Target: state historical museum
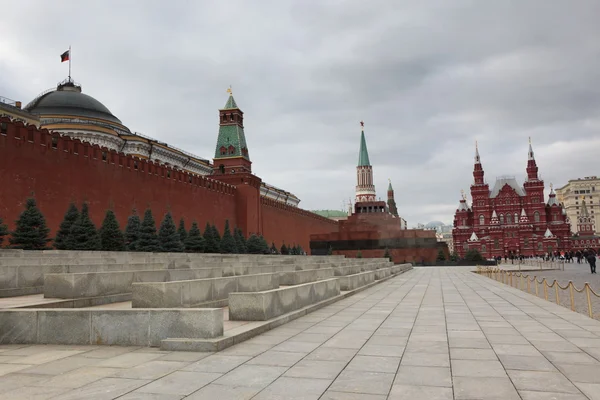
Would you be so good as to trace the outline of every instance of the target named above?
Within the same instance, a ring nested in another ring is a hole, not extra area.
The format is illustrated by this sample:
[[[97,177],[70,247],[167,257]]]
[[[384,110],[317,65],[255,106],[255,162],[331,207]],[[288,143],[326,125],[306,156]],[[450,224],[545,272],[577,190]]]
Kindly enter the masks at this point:
[[[474,182],[471,187],[472,206],[468,204],[465,196],[461,199],[454,218],[453,239],[455,252],[462,257],[470,250],[477,250],[486,258],[520,256],[534,256],[566,251],[571,249],[571,230],[565,211],[558,201],[552,187],[547,203],[544,197],[544,181],[538,178],[538,169],[530,142],[527,165],[527,179],[521,187],[514,177],[501,177],[497,179],[492,191],[484,180],[484,172],[477,147],[473,172]]]

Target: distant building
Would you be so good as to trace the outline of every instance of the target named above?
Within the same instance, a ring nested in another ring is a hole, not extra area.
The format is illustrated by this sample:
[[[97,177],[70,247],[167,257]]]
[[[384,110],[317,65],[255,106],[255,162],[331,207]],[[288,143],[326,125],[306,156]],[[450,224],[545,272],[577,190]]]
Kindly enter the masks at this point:
[[[346,212],[338,210],[312,210],[310,211],[316,214],[330,219],[338,221],[341,220],[346,220],[348,217],[348,212]]]
[[[595,176],[588,177],[569,180],[567,184],[560,188],[556,189],[557,198],[566,211],[567,218],[569,218],[571,229],[575,233],[579,231],[578,224],[578,219],[582,211],[583,203],[585,201],[589,215],[592,219],[595,226],[598,226],[598,219],[597,215],[600,211],[600,180]]]
[[[470,250],[478,250],[486,259],[499,256],[538,255],[571,249],[571,230],[565,211],[559,203],[553,190],[551,190],[548,201],[544,201],[544,181],[539,178],[538,169],[530,142],[527,165],[527,179],[522,186],[512,177],[499,177],[491,191],[484,179],[484,172],[477,147],[476,148],[473,176],[475,181],[471,187],[472,206],[468,204],[464,194],[455,213],[453,231],[454,249],[459,256],[463,256]]]
[[[39,128],[40,126],[40,121],[39,117],[28,112],[22,109],[22,102],[13,100],[0,96],[0,117],[7,117],[14,121],[19,121],[27,125],[33,125]]]
[[[438,242],[442,242],[444,243],[448,246],[448,250],[450,254],[454,253],[454,246],[452,234],[451,232],[441,233],[439,232],[435,234],[438,241]]]

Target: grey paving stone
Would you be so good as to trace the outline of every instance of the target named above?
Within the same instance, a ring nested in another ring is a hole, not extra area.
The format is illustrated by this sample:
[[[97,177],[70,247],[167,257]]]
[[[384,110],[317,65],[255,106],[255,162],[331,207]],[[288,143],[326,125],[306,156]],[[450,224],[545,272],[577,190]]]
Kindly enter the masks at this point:
[[[168,394],[181,395],[188,395],[220,377],[223,375],[216,373],[197,372],[183,371],[177,371],[153,381],[147,385],[137,389],[137,392],[144,393]]]
[[[499,355],[500,361],[505,369],[517,370],[538,371],[543,371],[556,372],[556,368],[544,357],[532,356],[504,355]]]
[[[216,384],[230,386],[243,386],[261,389],[267,386],[285,372],[287,368],[285,367],[266,366],[256,365],[243,365],[226,374],[214,382]]]
[[[187,397],[186,400],[249,400],[255,396],[261,389],[257,388],[238,386],[236,387],[220,385],[212,383],[205,386]]]
[[[555,363],[576,364],[598,364],[598,360],[597,360],[584,352],[561,352],[543,351],[544,356],[548,358],[551,362]]]
[[[59,375],[76,369],[81,367],[94,365],[98,363],[96,359],[86,358],[77,355],[33,366],[22,371],[22,373],[40,374],[49,375]]]
[[[557,393],[547,392],[525,391],[518,391],[523,400],[586,400],[589,398],[581,394],[575,394]]]
[[[490,348],[490,345],[487,339],[467,338],[449,338],[449,347],[452,348]]]
[[[408,341],[408,337],[387,336],[375,335],[366,341],[366,345],[372,345],[395,346],[400,346],[405,347]]]
[[[316,349],[305,357],[306,360],[329,361],[343,361],[348,362],[357,354],[358,350],[356,349],[342,349],[336,348],[336,349],[321,347]]]
[[[495,352],[491,349],[481,349],[459,348],[450,348],[450,355],[451,359],[479,360],[497,360],[498,358]]]
[[[291,352],[305,353],[309,353],[316,349],[316,348],[320,346],[320,343],[303,342],[291,340],[288,340],[272,348],[274,351]]]
[[[414,353],[443,353],[447,354],[449,351],[448,344],[443,342],[414,342],[409,340],[409,341],[406,347],[406,352],[409,353],[413,352]]]
[[[317,379],[311,379],[287,377],[280,377],[256,396],[252,399],[260,400],[289,399],[316,400],[320,398],[320,397],[330,384],[331,380]]]
[[[324,361],[302,360],[287,371],[284,376],[290,377],[305,378],[326,379],[333,380],[347,364],[343,361]]]
[[[351,362],[347,365],[346,370],[366,371],[393,373],[395,374],[400,363],[400,357],[365,356],[359,355],[353,358]]]
[[[489,360],[452,360],[451,364],[452,368],[452,376],[473,377],[507,377],[504,367],[499,361]]]
[[[60,395],[60,400],[79,400],[84,399],[107,400],[116,398],[150,382],[147,380],[140,380],[116,378],[103,378],[89,385],[84,386],[80,388],[69,391]]]
[[[317,343],[321,344],[325,342],[331,338],[334,334],[318,333],[309,333],[303,332],[293,337],[294,342],[295,341],[302,342],[306,342]]]
[[[506,355],[527,356],[538,357],[543,355],[532,345],[521,345],[501,344],[493,345],[493,349],[497,355]]]
[[[401,365],[394,381],[394,385],[426,386],[447,387],[452,387],[452,380],[450,370],[450,368],[438,367],[424,367]]]
[[[240,356],[248,356],[253,357],[266,351],[271,349],[272,345],[268,344],[256,344],[242,343],[231,347],[225,350],[219,353],[223,355]]]
[[[209,356],[214,353],[190,352],[181,352],[177,351],[165,355],[155,360],[160,361],[170,361],[189,362],[193,362],[198,361]]]
[[[162,361],[155,360],[142,364],[138,365],[132,368],[123,369],[113,375],[113,376],[118,378],[139,379],[155,380],[164,376],[172,372],[180,369],[190,364],[186,362]]]
[[[246,362],[246,365],[266,365],[286,367],[290,367],[295,364],[302,359],[305,355],[304,353],[284,352],[272,350],[269,350],[257,356]]]
[[[23,364],[44,364],[53,361],[58,360],[72,356],[82,353],[82,351],[72,350],[48,350],[42,348],[43,350],[33,354],[24,357],[20,359],[9,361],[8,364],[14,363]]]
[[[115,368],[83,367],[60,375],[48,376],[49,379],[44,379],[30,384],[38,386],[41,385],[51,387],[78,388],[104,378],[109,377],[123,370],[121,369]]]
[[[133,392],[120,397],[119,396],[119,400],[179,400],[185,397],[184,396],[168,394],[140,393],[142,392]]]
[[[37,386],[26,386],[14,390],[2,393],[1,398],[5,399],[18,400],[45,400],[59,395],[69,390],[68,388],[47,387]]]
[[[130,352],[113,357],[105,359],[95,365],[101,367],[129,368],[154,360],[163,356],[162,354],[150,353],[137,353]]]
[[[344,370],[336,379],[330,387],[330,390],[334,391],[367,394],[379,394],[388,395],[394,379],[394,374],[376,372],[360,371],[352,371]]]
[[[474,399],[489,400],[521,400],[520,396],[508,378],[489,378],[467,377],[455,377],[453,381],[454,385],[454,398],[457,400],[470,400]]]
[[[362,347],[358,353],[360,355],[380,356],[387,357],[385,356],[394,357],[400,357],[404,354],[405,346],[376,345],[367,343]]]
[[[388,398],[390,400],[454,400],[452,388],[441,387],[421,386],[399,385],[393,385],[391,392]]]
[[[427,354],[427,353],[422,354],[418,353],[407,353],[403,355],[401,363],[402,365],[413,366],[420,366],[443,367],[450,367],[450,362],[448,354],[440,353]]]
[[[558,372],[521,371],[513,370],[508,370],[508,374],[514,385],[518,390],[539,391],[545,391],[561,393],[572,393],[576,394],[580,392],[565,376]]]
[[[230,371],[251,359],[251,357],[247,356],[221,355],[224,353],[217,353],[185,367],[181,369],[185,371],[202,372],[225,373]]]
[[[571,364],[555,363],[559,371],[563,374],[570,380],[573,382],[584,383],[589,383],[600,384],[600,363],[594,364]]]
[[[580,391],[584,394],[591,400],[600,400],[600,385],[592,383],[576,383],[577,386]]]
[[[105,359],[115,357],[115,356],[131,352],[140,348],[137,346],[132,347],[110,346],[102,346],[101,348],[86,352],[81,354],[82,357],[99,358]]]

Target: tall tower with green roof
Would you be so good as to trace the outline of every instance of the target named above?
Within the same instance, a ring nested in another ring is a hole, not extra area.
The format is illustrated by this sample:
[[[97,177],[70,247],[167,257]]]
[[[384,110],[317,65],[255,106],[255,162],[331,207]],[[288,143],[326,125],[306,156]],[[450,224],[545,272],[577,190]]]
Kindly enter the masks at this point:
[[[390,213],[391,214],[397,217],[399,216],[398,213],[396,204],[394,196],[394,191],[390,180],[389,179],[389,183],[387,193],[387,198],[388,209]]]
[[[243,113],[238,106],[232,94],[231,87],[227,90],[229,97],[224,108],[219,110],[219,130],[214,159],[214,175],[229,174],[239,172],[251,172],[251,164],[244,131],[243,122]]]
[[[358,164],[357,169],[356,201],[357,202],[376,202],[376,194],[375,187],[373,183],[373,174],[372,167],[370,164],[367,147],[364,130],[364,122],[361,120],[361,135]]]

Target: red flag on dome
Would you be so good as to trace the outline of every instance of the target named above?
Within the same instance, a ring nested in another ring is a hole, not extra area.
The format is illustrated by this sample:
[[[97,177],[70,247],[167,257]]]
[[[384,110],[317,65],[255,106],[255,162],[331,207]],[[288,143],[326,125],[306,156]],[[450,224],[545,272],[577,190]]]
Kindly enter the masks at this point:
[[[64,62],[69,60],[70,58],[70,50],[66,50],[60,57],[61,57],[61,62]]]

